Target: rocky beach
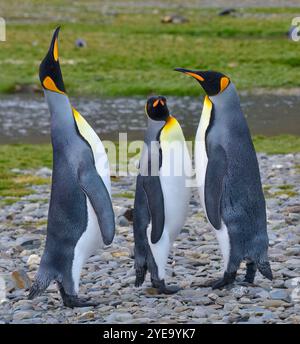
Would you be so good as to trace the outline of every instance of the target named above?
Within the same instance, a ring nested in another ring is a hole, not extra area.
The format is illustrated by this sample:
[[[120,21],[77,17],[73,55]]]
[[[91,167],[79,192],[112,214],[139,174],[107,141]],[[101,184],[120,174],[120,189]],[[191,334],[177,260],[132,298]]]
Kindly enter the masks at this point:
[[[272,282],[263,278],[259,272],[253,285],[243,285],[241,281],[245,272],[245,264],[241,266],[236,283],[230,288],[222,290],[212,290],[207,284],[221,275],[221,256],[215,236],[208,226],[200,205],[197,190],[193,190],[188,219],[171,252],[167,269],[167,283],[178,283],[183,290],[172,296],[158,295],[152,287],[148,276],[142,288],[134,288],[132,211],[135,185],[135,177],[112,178],[112,196],[117,222],[116,234],[113,244],[91,257],[83,269],[79,295],[88,296],[101,304],[95,308],[91,307],[70,309],[63,307],[56,285],[52,283],[45,293],[32,301],[27,300],[28,289],[37,270],[45,241],[48,206],[50,193],[50,184],[31,186],[32,194],[24,196],[16,202],[1,207],[0,212],[0,303],[0,323],[252,323],[300,323],[300,154],[268,155],[259,153],[258,156],[267,206],[268,224],[268,231],[270,243],[269,255],[274,277]],[[21,175],[35,175],[50,179],[52,171],[47,168],[41,168],[37,170],[14,170]]]

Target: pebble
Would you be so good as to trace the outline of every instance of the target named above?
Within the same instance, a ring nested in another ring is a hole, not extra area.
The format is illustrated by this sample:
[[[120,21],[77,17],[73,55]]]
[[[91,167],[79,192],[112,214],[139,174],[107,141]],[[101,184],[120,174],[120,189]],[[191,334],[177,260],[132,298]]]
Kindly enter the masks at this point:
[[[187,221],[171,252],[167,263],[166,280],[168,284],[176,283],[183,289],[175,295],[160,295],[153,287],[148,274],[142,287],[134,287],[135,275],[133,255],[134,246],[132,224],[133,198],[117,197],[113,198],[116,217],[116,235],[112,244],[98,251],[88,261],[83,267],[79,294],[101,303],[97,308],[89,307],[70,309],[64,308],[55,283],[51,283],[47,291],[32,301],[27,300],[27,292],[36,273],[45,244],[47,215],[50,192],[50,184],[32,186],[32,194],[24,196],[17,202],[0,208],[0,280],[4,281],[6,291],[0,309],[0,323],[176,323],[246,323],[257,324],[278,322],[300,324],[300,294],[296,290],[300,272],[300,232],[299,217],[299,197],[300,191],[299,174],[294,166],[300,166],[300,154],[284,155],[274,155],[258,154],[263,185],[269,187],[267,200],[268,216],[268,232],[270,240],[269,256],[274,276],[273,281],[269,281],[258,272],[253,285],[244,285],[238,284],[245,274],[245,263],[238,271],[237,281],[231,289],[212,290],[209,283],[221,276],[222,260],[218,244],[203,215],[197,190],[193,189]],[[125,195],[129,191],[134,193],[134,177],[122,178],[112,180],[112,194]],[[292,185],[297,195],[283,198],[275,195],[280,190],[279,185]],[[52,173],[50,169],[42,168],[36,171],[17,170],[18,174],[33,174],[49,179]]]
[[[19,289],[29,289],[31,285],[31,282],[25,270],[21,269],[13,272],[12,271],[11,277],[14,282],[15,287]]]

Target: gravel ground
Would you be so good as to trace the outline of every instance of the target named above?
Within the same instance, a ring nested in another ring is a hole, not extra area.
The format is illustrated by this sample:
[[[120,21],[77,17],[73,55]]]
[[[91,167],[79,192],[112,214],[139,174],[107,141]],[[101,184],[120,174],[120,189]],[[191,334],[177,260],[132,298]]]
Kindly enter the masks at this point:
[[[300,289],[296,287],[296,278],[300,276],[300,154],[278,155],[269,156],[259,153],[259,159],[266,196],[268,212],[268,229],[270,241],[270,258],[274,276],[273,282],[268,281],[258,273],[253,286],[242,286],[239,282],[245,273],[243,264],[235,285],[230,289],[213,291],[206,283],[221,275],[221,268],[220,254],[216,240],[208,226],[199,205],[198,195],[195,189],[190,205],[190,215],[177,241],[169,259],[167,271],[168,275],[167,281],[179,283],[182,289],[179,293],[171,296],[157,295],[149,282],[149,276],[141,288],[134,288],[132,224],[128,215],[133,204],[133,199],[120,197],[125,192],[134,192],[134,178],[120,178],[113,181],[112,188],[117,197],[112,197],[117,217],[117,232],[113,244],[89,259],[83,270],[80,291],[80,295],[87,295],[102,303],[96,308],[70,309],[63,307],[54,282],[43,295],[32,301],[26,299],[28,288],[37,270],[39,259],[44,247],[49,194],[49,185],[43,185],[32,187],[35,193],[24,197],[18,202],[0,209],[0,274],[6,280],[7,299],[0,304],[0,323],[174,323],[300,323]],[[51,171],[46,168],[33,172],[42,176],[51,176]],[[19,173],[34,173],[31,171],[19,171]],[[3,289],[3,278],[0,281]]]

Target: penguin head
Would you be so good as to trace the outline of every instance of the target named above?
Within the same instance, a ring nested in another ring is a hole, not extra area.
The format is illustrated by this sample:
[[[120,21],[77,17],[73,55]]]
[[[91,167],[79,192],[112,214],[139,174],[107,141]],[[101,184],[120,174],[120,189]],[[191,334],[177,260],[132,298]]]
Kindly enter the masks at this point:
[[[178,71],[184,73],[193,77],[199,82],[208,96],[214,96],[224,91],[230,83],[230,78],[225,75],[219,72],[211,71],[197,71],[180,68],[175,68],[175,71]]]
[[[145,107],[145,111],[148,116],[153,120],[158,121],[166,121],[169,116],[169,111],[167,105],[167,101],[165,97],[161,96],[153,96],[148,99]]]
[[[65,94],[65,89],[59,62],[58,49],[58,36],[60,28],[61,27],[57,27],[55,31],[47,54],[43,60],[40,65],[39,71],[39,75],[41,83],[43,88],[50,91],[58,93]]]

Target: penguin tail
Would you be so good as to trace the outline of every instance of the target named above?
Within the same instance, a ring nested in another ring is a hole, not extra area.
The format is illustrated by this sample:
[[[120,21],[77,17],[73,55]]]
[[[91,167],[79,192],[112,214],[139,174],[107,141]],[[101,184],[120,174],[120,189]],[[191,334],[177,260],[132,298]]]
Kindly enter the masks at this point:
[[[272,280],[273,278],[273,276],[269,261],[264,261],[262,262],[258,262],[257,265],[258,269],[262,275],[266,277],[267,279]]]
[[[43,290],[44,292],[50,284],[54,277],[53,277],[46,273],[42,272],[43,273],[39,272],[38,273],[29,291],[28,298],[30,300],[31,300],[38,296],[42,294]]]

